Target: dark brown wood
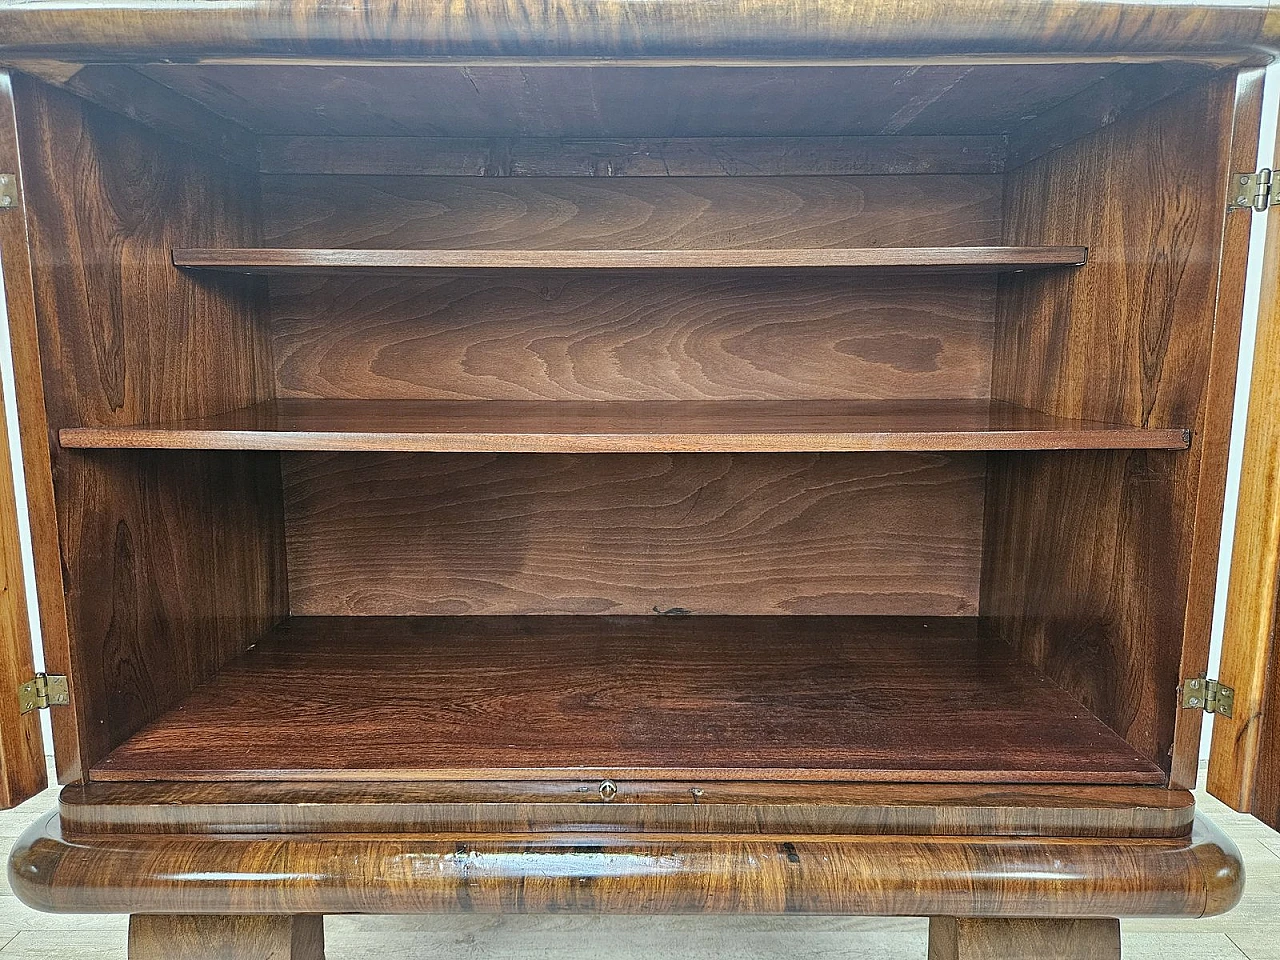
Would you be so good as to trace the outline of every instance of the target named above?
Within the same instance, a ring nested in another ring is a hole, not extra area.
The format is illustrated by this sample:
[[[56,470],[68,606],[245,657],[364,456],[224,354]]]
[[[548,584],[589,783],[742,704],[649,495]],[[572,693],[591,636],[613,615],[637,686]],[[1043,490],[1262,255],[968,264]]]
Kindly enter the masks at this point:
[[[671,401],[607,402],[278,400],[217,415],[166,424],[64,428],[58,433],[63,448],[116,448],[400,452],[793,452],[1123,449],[1186,449],[1191,439],[1186,428],[1151,429],[1054,417],[1011,405],[981,401],[743,401],[739,402]]]
[[[258,140],[243,127],[216,114],[196,102],[141,74],[130,66],[111,64],[76,65],[28,63],[24,67],[24,71],[99,105],[185,143],[198,153],[215,157],[242,168],[257,171]]]
[[[0,212],[0,268],[14,374],[15,394],[36,589],[33,599],[39,610],[42,649],[47,673],[69,675],[70,707],[55,712],[51,720],[58,772],[64,780],[79,776],[81,769],[81,702],[71,667],[71,655],[51,463],[50,435],[40,363],[38,323],[26,200],[28,185],[23,173],[22,153],[28,145],[20,143],[13,85],[8,71],[0,71],[0,169],[17,177],[19,208]],[[24,794],[37,792],[47,778],[38,718],[10,722],[4,735],[21,741],[12,761],[14,772],[27,771],[10,780],[9,802],[20,802]],[[24,673],[35,658],[17,643],[10,654]],[[17,537],[17,529],[11,529],[7,536]]]
[[[128,960],[324,960],[323,918],[319,916],[216,916],[132,915],[129,922]]]
[[[811,251],[855,248],[868,257],[876,252],[865,248],[983,247],[1000,245],[1000,178],[992,176],[656,177],[435,177],[284,176],[263,178],[265,245],[275,248],[334,248],[389,251],[468,250],[476,252],[585,250],[744,251],[745,256],[762,249]],[[934,255],[981,256],[969,249]],[[927,249],[900,254],[929,256]],[[1079,251],[1063,255],[1079,260]]]
[[[1027,783],[1160,784],[1164,774],[1058,690],[987,640],[969,619],[650,617],[638,618],[370,618],[292,618],[204,686],[96,765],[91,776],[100,780],[496,779],[865,780]]]
[[[258,150],[260,171],[265,174],[316,174],[442,176],[634,177],[937,174],[994,174],[1003,171],[1006,147],[1003,136],[721,137],[598,139],[418,137],[262,136]]]
[[[659,0],[640,12],[621,0],[547,7],[476,2],[452,17],[426,1],[370,3],[358,20],[318,0],[250,0],[232,10],[189,8],[158,11],[141,0],[118,0],[90,5],[40,4],[10,0],[0,10],[1,51],[46,56],[79,52],[126,59],[226,54],[309,53],[360,55],[536,55],[629,56],[674,54],[698,56],[869,54],[894,51],[914,54],[1076,52],[1099,55],[1148,51],[1251,51],[1276,47],[1280,26],[1264,5],[1227,2],[1165,3],[1152,0],[1120,0],[1101,9],[1083,0],[1056,0],[1031,6],[1011,0],[970,0],[932,4],[905,18],[897,5],[887,2],[798,6],[794,0],[737,1],[718,7],[714,17],[671,0]]]
[[[928,960],[1067,960],[1121,960],[1119,919],[991,919],[932,917],[929,926]]]
[[[821,276],[777,278],[766,273],[725,275],[706,271],[668,274],[528,274],[421,278],[338,275],[270,279],[277,396],[308,399],[425,400],[875,400],[984,399],[989,396],[995,305],[995,278],[978,276]]]
[[[1122,68],[1119,62],[1002,63],[998,62],[773,62],[768,64],[716,61],[590,63],[527,59],[483,62],[318,63],[150,64],[137,68],[155,80],[256,131],[275,135],[468,137],[625,138],[1003,135]]]
[[[270,364],[262,318],[265,303],[261,286],[235,277],[199,283],[168,265],[169,251],[176,242],[253,243],[255,238],[256,199],[242,172],[206,163],[125,119],[33,81],[18,77],[17,100],[38,320],[40,357],[27,356],[23,377],[42,372],[49,427],[116,424],[158,417],[198,416],[270,397]],[[55,445],[53,468],[71,640],[70,663],[83,763],[91,763],[167,708],[286,612],[278,465],[270,455],[71,453]],[[43,579],[38,584],[42,597],[59,584]]]
[[[516,834],[564,831],[822,835],[869,834],[904,836],[1174,837],[1190,835],[1195,807],[1191,793],[1158,787],[1010,786],[821,783],[626,781],[602,793],[599,780],[493,782],[469,781],[336,783],[242,782],[232,783],[102,782],[64,787],[58,805],[64,834],[84,839],[105,834],[490,833]]]
[[[54,814],[35,822],[14,846],[11,881],[19,898],[46,911],[224,913],[228,914],[449,913],[788,914],[1094,918],[1217,915],[1239,901],[1244,881],[1239,850],[1205,818],[1198,816],[1191,837],[1172,840],[864,837],[816,838],[576,834],[564,832],[545,837],[472,835],[365,837],[321,834],[297,837],[121,837],[70,840],[62,837]]]
[[[1011,135],[1008,150],[1008,166],[1013,168],[1029,162],[1099,129],[1137,114],[1163,99],[1198,82],[1204,82],[1215,68],[1208,64],[1144,63],[1125,66],[1018,127]]]
[[[1093,254],[1089,266],[1068,274],[1009,277],[1001,291],[993,377],[993,396],[1063,416],[1086,416],[1150,427],[1193,426],[1191,451],[1000,456],[992,459],[982,608],[1000,634],[1153,761],[1169,769],[1176,725],[1199,727],[1200,716],[1180,717],[1175,692],[1185,645],[1207,645],[1217,546],[1195,528],[1221,512],[1222,480],[1209,484],[1199,476],[1205,457],[1225,471],[1217,450],[1228,440],[1229,378],[1210,375],[1234,366],[1237,318],[1215,313],[1218,302],[1238,303],[1238,292],[1218,291],[1225,230],[1221,186],[1229,176],[1236,84],[1228,77],[1161,104],[1126,124],[1115,124],[1009,174],[1005,224],[1009,243],[1088,243]],[[1140,206],[1128,202],[1126,185],[1136,178],[1172,184],[1166,203]],[[1178,756],[1176,786],[1184,786],[1195,757]],[[1179,749],[1192,749],[1195,734],[1188,731]]]
[[[702,614],[855,614],[972,615],[977,612],[983,512],[983,463],[980,455],[534,455],[362,455],[339,453],[284,457],[285,505],[291,611],[299,615],[550,614],[649,614],[657,610],[686,609]]]
[[[174,249],[173,262],[180,267],[262,274],[312,273],[339,270],[365,270],[387,272],[487,269],[621,270],[640,269],[853,269],[961,272],[996,272],[1083,265],[1088,255],[1084,247],[1033,248],[920,248],[675,250],[426,250],[409,251],[333,249]]]

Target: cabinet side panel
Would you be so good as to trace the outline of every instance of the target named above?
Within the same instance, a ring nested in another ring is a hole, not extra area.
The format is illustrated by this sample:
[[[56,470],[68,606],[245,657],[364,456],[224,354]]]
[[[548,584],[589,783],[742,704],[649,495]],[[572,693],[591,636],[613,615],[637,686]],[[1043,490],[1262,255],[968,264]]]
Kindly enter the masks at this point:
[[[45,398],[51,437],[63,426],[144,423],[210,414],[270,398],[271,376],[262,284],[240,278],[194,279],[173,269],[170,248],[195,242],[211,246],[257,242],[257,184],[217,163],[205,162],[159,135],[60,91],[26,80],[19,85],[19,126],[24,156]],[[52,456],[73,671],[82,716],[83,762],[86,767],[178,700],[286,612],[278,457],[256,454],[65,451],[54,442]]]
[[[1001,281],[993,371],[993,397],[1060,415],[1156,427],[1190,427],[1193,446],[1186,453],[1127,451],[993,456],[989,479],[982,611],[1015,648],[1144,753],[1169,771],[1177,717],[1176,694],[1185,643],[1207,646],[1215,569],[1196,551],[1213,548],[1196,525],[1221,507],[1223,450],[1229,432],[1231,380],[1220,373],[1234,367],[1239,315],[1215,320],[1224,243],[1224,201],[1236,108],[1236,77],[1227,75],[1009,172],[1006,179],[1005,240],[1012,243],[1076,243],[1090,246],[1090,264],[1078,271]],[[1215,463],[1213,483],[1205,483],[1202,466]]]

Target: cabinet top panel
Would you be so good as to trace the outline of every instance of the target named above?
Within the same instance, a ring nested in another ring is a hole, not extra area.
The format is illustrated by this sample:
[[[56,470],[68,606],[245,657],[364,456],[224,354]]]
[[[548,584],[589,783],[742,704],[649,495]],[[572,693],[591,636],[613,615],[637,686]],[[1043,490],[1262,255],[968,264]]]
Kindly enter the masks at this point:
[[[90,55],[107,59],[272,55],[375,56],[800,56],[959,55],[1044,53],[1101,55],[1134,52],[1244,52],[1275,49],[1280,43],[1280,11],[1264,0],[1181,2],[1154,0],[930,0],[650,0],[470,0],[445,5],[434,0],[242,0],[233,4],[203,0],[2,0],[0,8],[0,54],[79,58]]]

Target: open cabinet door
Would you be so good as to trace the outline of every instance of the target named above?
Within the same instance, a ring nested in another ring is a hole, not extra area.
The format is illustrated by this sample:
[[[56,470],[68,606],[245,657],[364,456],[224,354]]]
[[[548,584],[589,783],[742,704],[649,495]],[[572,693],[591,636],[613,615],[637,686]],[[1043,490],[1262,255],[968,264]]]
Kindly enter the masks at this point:
[[[1280,616],[1280,206],[1268,212],[1256,341],[1242,463],[1239,499],[1231,563],[1222,656],[1218,681],[1234,691],[1229,717],[1220,710],[1215,713],[1208,779],[1208,791],[1238,810],[1252,813],[1274,827],[1280,827],[1280,644],[1276,635]],[[1280,142],[1274,166],[1280,166]]]
[[[20,546],[17,502],[8,426],[0,404],[0,806],[10,808],[45,788],[47,780],[38,706],[37,685]],[[31,302],[32,293],[24,209],[20,201],[18,156],[13,103],[7,74],[0,73],[0,285],[0,316],[8,323],[11,311],[20,311]]]

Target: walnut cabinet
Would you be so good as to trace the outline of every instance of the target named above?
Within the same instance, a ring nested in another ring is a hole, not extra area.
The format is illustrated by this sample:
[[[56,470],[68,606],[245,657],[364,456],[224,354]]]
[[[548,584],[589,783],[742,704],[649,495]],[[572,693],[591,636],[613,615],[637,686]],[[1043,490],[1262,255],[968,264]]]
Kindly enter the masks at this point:
[[[1241,735],[1265,700],[1267,628],[1237,603],[1232,684],[1206,673],[1250,234],[1271,189],[1257,152],[1265,66],[1280,46],[1280,13],[1263,4],[1056,0],[623,2],[246,0],[242,4],[0,1],[0,251],[25,497],[0,496],[4,567],[0,777],[10,805],[45,785],[37,717],[51,714],[62,801],[14,847],[9,878],[21,899],[44,910],[131,913],[130,957],[321,957],[323,914],[474,911],[826,913],[929,916],[933,960],[1117,957],[1119,916],[1198,916],[1231,908],[1243,884],[1237,851],[1193,806],[1204,709],[1226,716],[1214,749],[1215,790],[1244,806],[1263,750]],[[35,591],[24,595],[14,532],[20,509],[31,526]],[[37,608],[46,669],[37,677],[26,641],[27,603]]]

